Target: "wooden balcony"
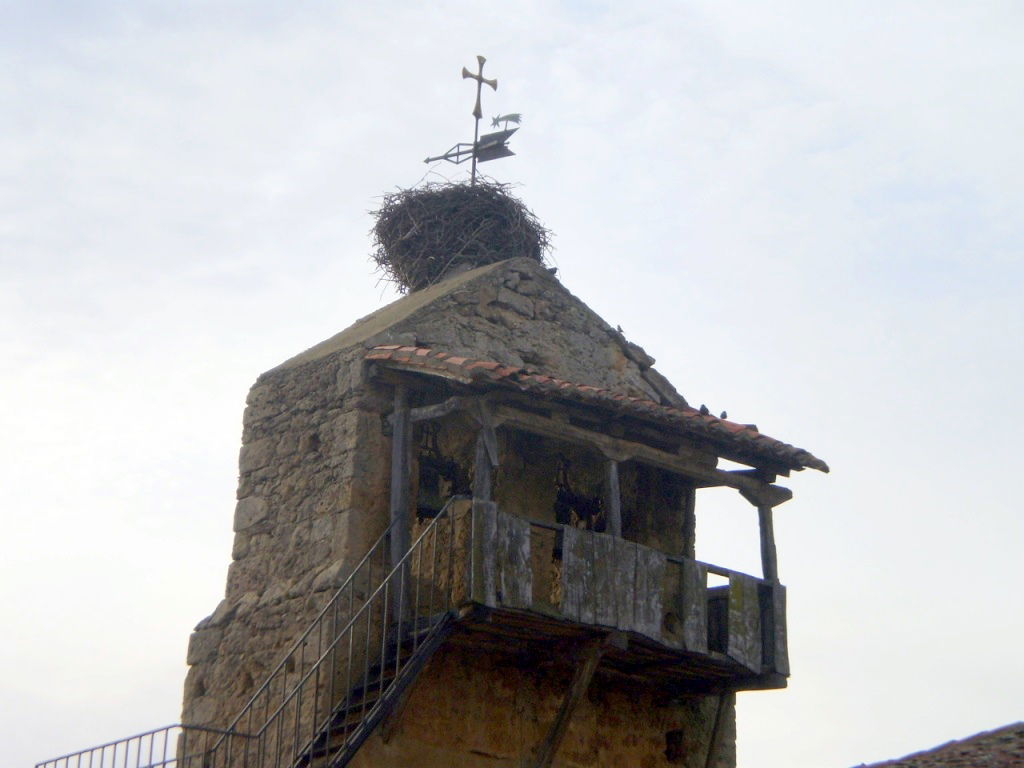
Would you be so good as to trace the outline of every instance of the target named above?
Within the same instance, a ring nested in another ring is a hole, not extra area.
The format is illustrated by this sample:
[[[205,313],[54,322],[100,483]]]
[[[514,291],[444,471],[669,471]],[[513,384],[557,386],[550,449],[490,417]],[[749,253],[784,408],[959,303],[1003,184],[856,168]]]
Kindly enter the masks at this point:
[[[464,610],[462,641],[528,651],[546,651],[598,633],[615,633],[624,640],[607,654],[603,663],[622,673],[694,691],[784,688],[789,671],[786,642],[785,587],[749,575],[662,552],[618,537],[560,525],[535,522],[499,511],[494,503],[475,501],[460,516],[470,525],[461,527],[468,549],[467,606],[476,610]],[[728,583],[709,587],[709,573]]]

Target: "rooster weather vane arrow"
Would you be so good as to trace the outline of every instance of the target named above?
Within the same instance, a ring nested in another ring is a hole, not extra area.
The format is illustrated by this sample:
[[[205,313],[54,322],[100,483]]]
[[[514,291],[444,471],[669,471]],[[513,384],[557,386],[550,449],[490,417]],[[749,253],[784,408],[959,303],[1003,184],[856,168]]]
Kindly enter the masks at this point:
[[[475,119],[474,128],[474,139],[472,144],[458,143],[442,155],[426,158],[424,162],[428,164],[442,159],[458,165],[468,159],[472,160],[471,185],[475,185],[478,163],[515,155],[507,146],[507,141],[519,128],[507,128],[510,122],[519,125],[522,116],[518,113],[510,113],[492,118],[492,128],[503,124],[502,130],[480,136],[479,127],[482,116],[481,99],[482,86],[486,84],[496,91],[498,83],[496,79],[483,78],[483,68],[486,61],[485,57],[477,55],[478,71],[475,75],[463,66],[462,73],[463,79],[473,79],[477,82],[475,106],[472,112]]]

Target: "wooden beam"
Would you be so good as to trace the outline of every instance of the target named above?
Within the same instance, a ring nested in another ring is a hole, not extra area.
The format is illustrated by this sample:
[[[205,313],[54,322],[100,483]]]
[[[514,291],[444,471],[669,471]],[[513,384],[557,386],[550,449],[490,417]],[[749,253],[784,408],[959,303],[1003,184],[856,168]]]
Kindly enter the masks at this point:
[[[788,493],[788,489],[772,486],[760,479],[700,464],[685,457],[625,439],[599,433],[533,413],[522,411],[503,405],[498,405],[495,412],[497,422],[502,423],[557,440],[596,447],[608,458],[621,462],[632,459],[676,473],[705,485],[733,487],[757,499],[771,487]]]
[[[411,546],[411,527],[409,511],[410,485],[411,426],[409,418],[408,391],[404,385],[395,385],[394,401],[390,491],[390,521],[391,525],[389,554],[392,567],[398,564]],[[393,620],[400,626],[408,605],[408,599],[392,600]],[[395,581],[407,590],[409,581],[397,573]]]
[[[578,656],[576,670],[571,684],[558,713],[545,739],[540,745],[533,764],[534,768],[550,768],[555,754],[562,742],[567,731],[569,720],[582,699],[593,678],[601,658],[607,647],[605,638],[595,638],[583,645]]]
[[[621,508],[621,498],[618,462],[609,458],[606,462],[606,510],[607,514],[606,521],[606,532],[611,535],[621,537],[622,533]]]
[[[411,422],[416,423],[423,421],[437,419],[448,415],[451,413],[464,407],[464,398],[454,396],[448,398],[442,402],[420,407],[410,409],[409,416]]]
[[[662,443],[661,450],[673,455],[680,456],[702,466],[714,468],[720,459],[710,450],[698,448],[688,443],[679,443],[680,436],[674,433],[671,428],[660,430],[640,421],[625,421],[619,417],[610,417],[584,404],[556,403],[549,401],[538,401],[536,397],[494,393],[485,396],[496,406],[501,405],[537,414],[590,431],[650,445],[656,448]]]

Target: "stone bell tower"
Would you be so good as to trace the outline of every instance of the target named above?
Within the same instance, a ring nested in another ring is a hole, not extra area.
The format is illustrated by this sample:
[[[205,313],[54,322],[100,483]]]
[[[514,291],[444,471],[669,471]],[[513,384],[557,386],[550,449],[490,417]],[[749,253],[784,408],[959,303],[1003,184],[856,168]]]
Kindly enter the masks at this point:
[[[653,360],[578,300],[535,258],[514,258],[463,272],[405,296],[259,377],[245,411],[234,541],[224,601],[196,627],[189,646],[183,723],[212,729],[201,749],[182,747],[181,756],[200,755],[207,766],[661,766],[735,766],[734,696],[738,691],[784,687],[788,673],[785,596],[776,568],[771,510],[792,495],[775,481],[795,470],[829,468],[815,456],[740,425],[695,410],[652,366]],[[760,527],[763,573],[753,576],[697,559],[696,521],[700,488],[730,486],[754,509]],[[721,469],[720,458],[746,465],[742,470]]]

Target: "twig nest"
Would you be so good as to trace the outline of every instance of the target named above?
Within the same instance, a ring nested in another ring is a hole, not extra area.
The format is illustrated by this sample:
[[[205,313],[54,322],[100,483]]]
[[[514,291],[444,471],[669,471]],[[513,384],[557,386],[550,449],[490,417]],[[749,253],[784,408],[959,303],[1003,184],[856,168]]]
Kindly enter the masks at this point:
[[[385,279],[394,282],[403,293],[419,290],[465,270],[516,257],[529,257],[543,264],[549,247],[550,233],[524,204],[509,193],[507,185],[478,180],[475,186],[464,184],[434,183],[385,195],[379,209],[373,212],[377,220],[372,232],[375,248],[372,257]]]

